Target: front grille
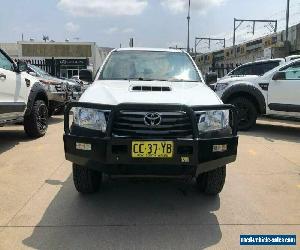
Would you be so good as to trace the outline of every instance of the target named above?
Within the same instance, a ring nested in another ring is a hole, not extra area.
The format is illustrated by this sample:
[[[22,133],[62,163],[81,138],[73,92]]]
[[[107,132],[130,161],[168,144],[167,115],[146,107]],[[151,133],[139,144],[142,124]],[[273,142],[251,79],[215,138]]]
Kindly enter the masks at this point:
[[[55,88],[57,92],[66,92],[67,90],[67,85],[63,82],[55,84]]]
[[[81,92],[81,86],[79,85],[70,85],[69,83],[68,88],[69,91],[77,92]]]
[[[154,138],[152,137],[161,138],[193,138],[193,131],[191,119],[187,113],[182,111],[178,111],[153,112],[154,113],[158,113],[161,117],[161,123],[156,126],[152,126],[146,125],[144,119],[147,113],[153,113],[151,112],[125,111],[118,111],[115,115],[112,127],[112,136],[117,137],[145,138]]]
[[[63,87],[62,84],[57,84],[56,83],[55,88],[57,92],[62,92],[63,91]]]

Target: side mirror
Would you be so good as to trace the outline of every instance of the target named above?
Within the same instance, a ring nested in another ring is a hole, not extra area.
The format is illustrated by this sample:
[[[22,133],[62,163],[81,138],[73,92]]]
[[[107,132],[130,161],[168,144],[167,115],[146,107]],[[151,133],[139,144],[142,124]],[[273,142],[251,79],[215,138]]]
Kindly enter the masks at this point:
[[[205,76],[205,81],[207,85],[209,85],[217,82],[217,73],[213,72],[209,72],[211,73],[207,73]]]
[[[277,72],[272,76],[274,77],[271,79],[276,81],[277,80],[285,80],[286,79],[286,75],[285,72],[279,72],[281,71]]]
[[[93,80],[93,78],[91,70],[84,69],[86,70],[80,70],[79,75],[79,79],[82,81],[88,82],[92,82]]]
[[[27,63],[23,61],[18,61],[17,64],[17,68],[18,72],[22,72],[27,71]]]

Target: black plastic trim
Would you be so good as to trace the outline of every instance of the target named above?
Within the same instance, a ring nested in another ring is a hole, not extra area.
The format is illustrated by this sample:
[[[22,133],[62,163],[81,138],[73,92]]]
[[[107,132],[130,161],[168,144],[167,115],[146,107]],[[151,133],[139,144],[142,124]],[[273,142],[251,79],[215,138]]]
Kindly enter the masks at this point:
[[[19,112],[24,112],[25,108],[26,108],[26,104],[23,102],[0,102],[0,114],[10,113]]]
[[[253,97],[254,97],[258,104],[259,111],[261,114],[265,114],[266,112],[266,102],[264,97],[261,91],[256,87],[252,85],[245,83],[238,83],[240,84],[235,84],[226,89],[221,98],[224,103],[228,103],[228,102],[232,97],[234,95],[239,94],[237,95],[241,95],[244,93],[251,95]]]
[[[41,83],[37,82],[32,85],[31,90],[29,94],[27,106],[27,109],[25,115],[29,115],[30,114],[35,101],[35,100],[40,99],[44,101],[46,101],[45,102],[48,108],[48,104],[49,105],[47,93],[44,87]]]
[[[259,83],[259,86],[263,89],[261,90],[268,91],[269,85],[269,83]]]
[[[120,165],[134,168],[134,166],[151,166],[156,169],[156,172],[148,172],[149,168],[139,170],[146,174],[160,174],[164,171],[164,166],[174,166],[175,171],[178,167],[187,167],[198,166],[194,169],[193,174],[197,171],[198,173],[207,171],[221,167],[235,160],[237,155],[238,137],[234,136],[225,138],[213,139],[202,139],[188,140],[180,139],[172,140],[174,143],[174,154],[173,158],[167,159],[159,159],[155,158],[151,159],[135,159],[131,157],[131,144],[134,139],[96,138],[92,138],[64,134],[64,139],[65,155],[66,159],[79,165],[108,173],[112,170],[112,166],[116,166]],[[86,151],[76,149],[76,143],[83,143],[91,145],[91,150]],[[213,145],[223,145],[227,144],[227,150],[223,152],[213,152]],[[181,152],[178,149],[183,147],[189,147],[194,149],[186,152]],[[188,157],[190,162],[182,162],[181,157]],[[116,146],[122,147],[122,150],[115,151]],[[217,164],[207,164],[210,162],[217,162]]]
[[[279,111],[292,112],[300,112],[300,105],[288,104],[271,103],[268,105],[271,110]]]

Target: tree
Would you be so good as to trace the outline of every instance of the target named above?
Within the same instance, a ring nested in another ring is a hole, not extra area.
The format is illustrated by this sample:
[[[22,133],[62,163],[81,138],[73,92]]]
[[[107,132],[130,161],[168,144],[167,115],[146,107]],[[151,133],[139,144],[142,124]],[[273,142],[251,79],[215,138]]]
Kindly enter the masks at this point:
[[[47,42],[48,39],[49,41],[49,36],[45,35],[44,34],[42,40],[46,42]]]

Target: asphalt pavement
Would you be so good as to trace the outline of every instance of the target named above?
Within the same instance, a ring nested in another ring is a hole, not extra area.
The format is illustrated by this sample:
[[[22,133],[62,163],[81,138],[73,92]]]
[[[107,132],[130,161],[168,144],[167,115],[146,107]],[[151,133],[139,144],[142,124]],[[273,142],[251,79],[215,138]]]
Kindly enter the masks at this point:
[[[51,117],[48,134],[44,137],[36,140],[28,140],[21,126],[12,126],[0,128],[0,249],[136,249],[259,249],[263,247],[240,247],[239,242],[240,234],[297,234],[298,247],[278,247],[278,249],[295,249],[300,246],[300,122],[294,121],[261,119],[252,131],[240,133],[238,160],[228,166],[225,186],[221,194],[214,198],[198,194],[193,180],[151,179],[106,179],[100,193],[85,196],[78,194],[72,183],[71,164],[64,159],[63,140],[63,116]]]

